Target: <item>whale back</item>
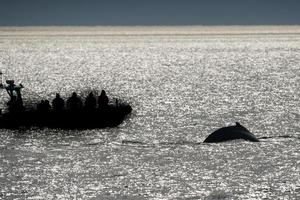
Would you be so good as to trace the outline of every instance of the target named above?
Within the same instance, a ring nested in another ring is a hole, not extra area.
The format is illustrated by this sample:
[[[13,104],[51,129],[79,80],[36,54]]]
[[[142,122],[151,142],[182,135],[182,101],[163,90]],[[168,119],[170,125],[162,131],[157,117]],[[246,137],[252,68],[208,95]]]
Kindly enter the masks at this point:
[[[221,142],[238,139],[243,139],[248,141],[257,142],[259,141],[252,133],[243,126],[237,122],[235,126],[230,126],[221,128],[215,131],[207,137],[204,141],[206,143],[214,143]]]

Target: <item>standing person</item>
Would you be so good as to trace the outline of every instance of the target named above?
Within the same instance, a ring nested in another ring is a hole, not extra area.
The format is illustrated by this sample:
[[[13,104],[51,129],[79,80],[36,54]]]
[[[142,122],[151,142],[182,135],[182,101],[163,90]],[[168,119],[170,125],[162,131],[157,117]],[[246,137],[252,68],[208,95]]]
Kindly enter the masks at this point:
[[[65,103],[63,99],[61,98],[59,93],[56,93],[56,97],[54,98],[52,102],[53,110],[59,112],[64,110]]]
[[[11,99],[8,101],[7,106],[8,104],[8,109],[10,113],[17,113],[19,111],[18,108],[17,104],[17,100],[16,96],[11,96]]]
[[[25,108],[24,107],[21,92],[22,87],[23,89],[23,85],[21,84],[20,83],[17,87],[14,83],[14,80],[8,80],[5,82],[9,85],[5,87],[5,88],[11,99],[10,100],[8,103],[9,108],[9,112],[17,113],[19,112],[23,112]]]
[[[77,111],[81,109],[82,107],[82,102],[80,98],[78,97],[76,92],[73,92],[71,97],[69,99],[68,97],[67,104],[67,108],[72,111]]]
[[[98,98],[98,102],[99,108],[106,108],[108,105],[108,101],[109,101],[107,96],[105,90],[102,90],[102,91],[99,97]]]

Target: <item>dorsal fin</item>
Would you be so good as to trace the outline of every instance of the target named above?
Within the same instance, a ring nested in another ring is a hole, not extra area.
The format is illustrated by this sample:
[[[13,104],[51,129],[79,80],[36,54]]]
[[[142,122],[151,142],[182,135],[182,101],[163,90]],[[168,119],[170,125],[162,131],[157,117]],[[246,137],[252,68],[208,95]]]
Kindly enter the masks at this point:
[[[236,122],[236,127],[238,127],[238,128],[249,132],[249,130],[247,129],[238,122]]]
[[[238,126],[242,127],[242,125],[238,122],[236,122],[236,126]]]

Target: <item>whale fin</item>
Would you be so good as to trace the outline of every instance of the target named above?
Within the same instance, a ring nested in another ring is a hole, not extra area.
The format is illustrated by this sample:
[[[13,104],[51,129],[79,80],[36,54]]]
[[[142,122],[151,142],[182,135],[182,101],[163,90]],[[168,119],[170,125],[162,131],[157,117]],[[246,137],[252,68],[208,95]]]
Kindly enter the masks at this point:
[[[250,132],[248,129],[243,126],[238,122],[237,121],[235,127],[240,128],[238,129]]]
[[[236,126],[243,127],[239,122],[236,122]]]

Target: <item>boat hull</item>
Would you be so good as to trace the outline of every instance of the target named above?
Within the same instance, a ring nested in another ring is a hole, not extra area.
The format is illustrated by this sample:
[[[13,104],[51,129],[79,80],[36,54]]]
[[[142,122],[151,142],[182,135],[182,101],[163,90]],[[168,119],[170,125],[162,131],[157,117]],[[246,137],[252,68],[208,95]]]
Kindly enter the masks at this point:
[[[40,112],[36,110],[22,112],[13,114],[9,113],[4,114],[0,116],[0,128],[14,129],[23,128],[39,127],[42,128],[46,127],[50,128],[71,129],[89,129],[100,128],[113,127],[117,126],[123,122],[127,115],[131,113],[132,108],[128,105],[117,106],[111,106],[104,109],[98,109],[86,110],[86,109],[75,111],[66,110],[58,112],[52,111],[44,112]]]

